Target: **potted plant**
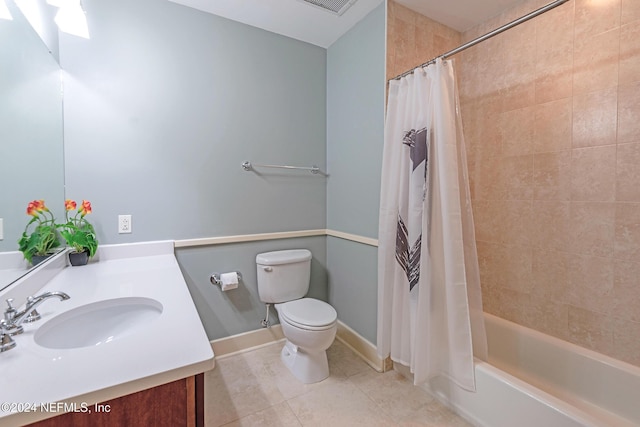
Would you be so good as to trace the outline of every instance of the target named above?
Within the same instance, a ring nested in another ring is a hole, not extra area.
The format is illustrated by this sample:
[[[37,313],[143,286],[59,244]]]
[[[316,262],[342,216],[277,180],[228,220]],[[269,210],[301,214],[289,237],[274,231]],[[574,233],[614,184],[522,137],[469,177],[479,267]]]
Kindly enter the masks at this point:
[[[69,254],[70,263],[74,266],[87,264],[88,260],[94,256],[98,247],[98,243],[94,227],[84,217],[92,212],[91,202],[83,200],[79,208],[74,200],[65,199],[66,223],[57,225],[61,235],[72,250]],[[74,216],[70,217],[70,211],[77,210]]]
[[[19,242],[19,249],[23,254],[25,259],[34,266],[53,254],[53,250],[60,245],[58,238],[54,216],[46,206],[44,200],[33,200],[28,205],[26,213],[32,217],[25,228]],[[28,233],[32,226],[32,231]]]

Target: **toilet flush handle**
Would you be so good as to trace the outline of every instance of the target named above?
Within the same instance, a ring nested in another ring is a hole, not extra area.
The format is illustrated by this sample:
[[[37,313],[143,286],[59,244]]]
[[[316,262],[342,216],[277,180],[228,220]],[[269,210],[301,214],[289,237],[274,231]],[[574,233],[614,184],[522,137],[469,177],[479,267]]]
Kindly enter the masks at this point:
[[[265,272],[271,272],[273,271],[272,267],[266,266],[264,266],[262,267]]]

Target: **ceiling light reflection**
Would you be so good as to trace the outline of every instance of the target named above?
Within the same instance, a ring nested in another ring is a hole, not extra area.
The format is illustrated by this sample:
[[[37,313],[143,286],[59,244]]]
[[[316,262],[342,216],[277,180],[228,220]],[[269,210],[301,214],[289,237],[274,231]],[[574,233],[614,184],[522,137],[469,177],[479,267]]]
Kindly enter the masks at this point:
[[[90,38],[86,16],[79,2],[75,2],[75,4],[66,5],[59,9],[54,19],[60,31],[73,35],[88,39]]]
[[[13,20],[12,16],[6,4],[5,0],[0,0],[0,19],[9,20]]]

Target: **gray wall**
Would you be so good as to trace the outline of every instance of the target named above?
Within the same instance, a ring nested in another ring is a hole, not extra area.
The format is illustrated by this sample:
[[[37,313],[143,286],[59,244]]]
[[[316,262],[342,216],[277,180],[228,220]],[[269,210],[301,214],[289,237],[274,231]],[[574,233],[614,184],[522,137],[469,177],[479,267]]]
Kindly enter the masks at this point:
[[[177,249],[176,255],[194,301],[210,339],[216,339],[260,328],[260,322],[265,316],[265,307],[258,297],[255,258],[258,253],[286,249],[309,249],[313,255],[311,267],[311,282],[308,296],[327,301],[326,237],[302,238],[196,247]],[[226,272],[228,271],[241,271],[243,279],[238,289],[222,292],[219,286],[212,286],[209,281],[209,277],[212,272]],[[272,306],[270,319],[274,325],[278,321],[275,310]]]
[[[327,159],[330,175],[327,192],[327,228],[369,237],[377,238],[380,183],[384,126],[385,78],[385,6],[384,2],[329,48],[327,55]],[[329,301],[336,309],[341,320],[374,344],[376,340],[377,287],[377,251],[374,247],[330,237],[327,243],[327,260],[329,272]]]
[[[257,174],[243,171],[240,165],[245,160],[256,162],[326,166],[325,139],[326,50],[169,2],[153,0],[84,1],[92,39],[87,40],[61,35],[61,62],[65,72],[65,156],[67,197],[92,200],[99,240],[103,243],[114,243],[323,228],[326,222],[326,178],[295,172]],[[132,214],[132,234],[117,234],[117,214]]]
[[[327,50],[167,2],[115,0],[111,1],[84,0],[92,36],[91,41],[60,35],[60,55],[65,74],[65,172],[67,197],[92,200],[94,221],[101,243],[117,243],[323,228],[327,227],[372,237],[376,237],[384,103],[384,4],[379,7]],[[176,255],[210,340],[256,329],[265,313],[255,284],[255,255],[260,252],[288,248],[309,248],[314,255],[310,296],[330,301],[337,308],[340,319],[374,343],[375,339],[376,288],[375,248],[349,242],[318,237],[177,249]],[[264,171],[260,174],[244,172],[239,165],[244,161],[329,167],[330,178],[303,173]],[[224,293],[208,283],[210,272],[241,271],[245,281],[240,289]],[[117,235],[117,214],[133,214],[132,235]]]
[[[167,239],[179,239],[324,228],[326,224],[326,178],[302,172],[244,172],[240,166],[245,159],[253,162],[326,166],[326,50],[166,1],[148,0],[84,1],[92,40],[60,35],[61,64],[65,71],[65,153],[66,197],[91,200],[95,212],[89,218],[95,223],[101,244]],[[258,299],[255,284],[255,254],[268,250],[307,247],[314,255],[311,295],[326,299],[326,241],[325,237],[180,249],[175,252],[210,340],[258,328],[265,309]],[[209,273],[237,270],[246,277],[243,288],[225,293],[209,284]],[[132,234],[117,235],[117,214],[133,214]]]

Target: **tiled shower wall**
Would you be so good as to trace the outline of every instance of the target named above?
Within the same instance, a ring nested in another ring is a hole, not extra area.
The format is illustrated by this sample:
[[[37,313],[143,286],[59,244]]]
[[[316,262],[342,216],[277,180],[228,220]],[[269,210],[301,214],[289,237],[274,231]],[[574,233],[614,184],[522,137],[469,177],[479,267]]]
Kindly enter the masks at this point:
[[[406,71],[414,68],[440,54],[452,49],[460,44],[462,34],[450,28],[390,0],[387,3],[387,79],[390,79]]]
[[[470,49],[456,57],[479,254],[485,311],[630,363],[640,365],[640,2],[636,0],[573,0],[556,9]],[[531,0],[461,35],[464,42],[542,6],[547,1]],[[388,44],[397,42],[394,8],[390,7]],[[398,46],[388,48],[390,62],[400,63]],[[396,75],[408,66],[387,65]],[[435,56],[430,54],[415,59],[416,65]]]

